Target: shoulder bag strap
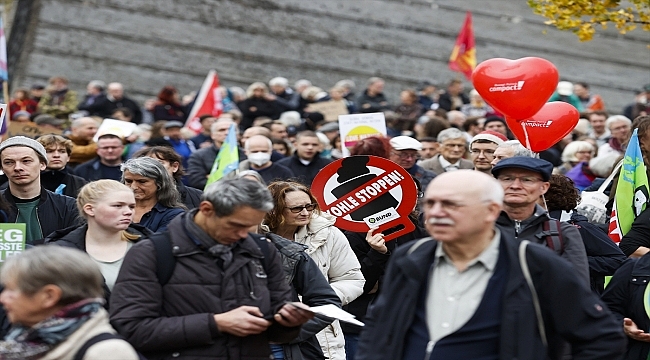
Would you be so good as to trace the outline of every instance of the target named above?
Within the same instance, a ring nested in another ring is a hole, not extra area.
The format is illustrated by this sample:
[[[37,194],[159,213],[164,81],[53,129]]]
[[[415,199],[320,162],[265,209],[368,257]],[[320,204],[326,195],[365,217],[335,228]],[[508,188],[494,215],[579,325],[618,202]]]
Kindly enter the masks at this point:
[[[529,241],[524,240],[520,243],[518,252],[519,260],[522,272],[530,289],[537,319],[538,328],[542,342],[546,348],[548,346],[547,339],[545,331],[545,327],[542,315],[541,310],[539,299],[529,270],[528,265],[526,258],[526,249],[528,245]]]

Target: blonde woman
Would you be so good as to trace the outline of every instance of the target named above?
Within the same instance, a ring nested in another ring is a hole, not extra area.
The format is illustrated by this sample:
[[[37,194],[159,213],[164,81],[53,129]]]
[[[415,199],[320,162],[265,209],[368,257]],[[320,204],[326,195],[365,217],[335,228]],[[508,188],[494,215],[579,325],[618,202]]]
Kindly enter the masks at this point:
[[[82,187],[76,200],[78,211],[87,223],[80,227],[71,227],[53,232],[45,239],[44,243],[76,248],[88,253],[100,268],[108,290],[112,289],[122,264],[125,255],[135,241],[152,234],[149,230],[142,226],[132,223],[135,205],[134,193],[129,187],[114,180],[98,180]]]

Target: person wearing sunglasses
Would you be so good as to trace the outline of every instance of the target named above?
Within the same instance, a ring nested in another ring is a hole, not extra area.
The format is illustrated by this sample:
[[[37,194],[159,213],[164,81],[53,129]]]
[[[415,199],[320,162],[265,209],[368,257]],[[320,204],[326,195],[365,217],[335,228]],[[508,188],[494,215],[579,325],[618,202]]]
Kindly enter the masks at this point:
[[[342,232],[334,226],[335,217],[320,211],[316,200],[309,188],[302,184],[295,182],[279,181],[271,183],[268,187],[274,200],[274,208],[264,217],[263,228],[266,232],[273,233],[307,246],[306,251],[317,264],[322,273],[341,300],[342,305],[347,305],[362,294],[365,281],[359,263],[346,238]],[[339,322],[335,321],[316,335],[326,358],[334,360],[345,360],[345,341]]]

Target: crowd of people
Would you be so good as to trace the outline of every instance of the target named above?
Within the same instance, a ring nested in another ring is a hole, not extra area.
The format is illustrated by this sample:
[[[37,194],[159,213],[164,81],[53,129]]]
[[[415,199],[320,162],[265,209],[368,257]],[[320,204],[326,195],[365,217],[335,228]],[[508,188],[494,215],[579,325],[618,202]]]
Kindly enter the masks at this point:
[[[25,223],[26,250],[5,260],[0,273],[2,311],[0,359],[170,359],[405,359],[646,359],[650,352],[649,316],[646,310],[650,255],[649,209],[640,213],[619,247],[607,236],[607,220],[578,206],[583,192],[601,191],[611,199],[601,211],[609,216],[616,190],[615,179],[632,132],[636,129],[645,162],[650,148],[650,83],[637,93],[633,104],[620,111],[606,109],[607,100],[589,92],[589,84],[560,82],[551,100],[569,102],[582,112],[578,127],[551,148],[536,155],[514,138],[503,115],[488,105],[475,90],[465,91],[461,80],[451,80],[443,92],[428,80],[400,93],[399,103],[384,95],[384,79],[372,77],[358,95],[353,80],[342,80],[326,91],[303,79],[291,86],[285,77],[251,84],[247,89],[221,87],[223,111],[219,116],[198,113],[202,130],[197,134],[185,127],[196,94],[182,95],[171,85],[142,105],[127,96],[122,84],[91,80],[81,100],[62,76],[43,84],[17,90],[9,106],[11,122],[35,122],[46,134],[35,139],[17,135],[0,142],[0,218],[6,223]],[[410,174],[417,189],[417,202],[408,218],[416,229],[388,242],[385,237],[396,230],[357,232],[336,227],[336,218],[321,209],[311,186],[319,171],[345,153],[336,117],[316,110],[325,102],[336,105],[341,114],[383,112],[388,134],[363,138],[347,149],[363,165],[371,155],[391,160]],[[237,132],[238,168],[214,183],[208,179],[232,128]],[[342,307],[367,325],[360,327],[309,311],[309,305]],[[127,136],[111,129],[99,130],[105,118],[135,123],[135,131]]]

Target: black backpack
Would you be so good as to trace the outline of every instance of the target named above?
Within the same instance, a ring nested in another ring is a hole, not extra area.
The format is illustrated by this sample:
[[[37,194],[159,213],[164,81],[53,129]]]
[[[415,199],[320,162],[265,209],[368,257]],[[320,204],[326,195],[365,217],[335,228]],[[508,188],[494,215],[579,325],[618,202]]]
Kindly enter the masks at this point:
[[[161,233],[156,233],[148,237],[152,242],[156,252],[156,274],[160,285],[163,286],[169,281],[173,273],[176,262],[175,256],[173,256],[171,239],[170,239],[168,231]],[[263,259],[262,264],[264,271],[268,273],[270,254],[270,243],[264,236],[250,233],[251,237],[256,241],[263,255]]]
[[[545,240],[547,247],[554,251],[559,255],[564,254],[565,250],[565,244],[561,230],[561,222],[555,219],[549,218],[543,224],[543,231],[539,233],[535,234],[535,237],[541,240]]]

